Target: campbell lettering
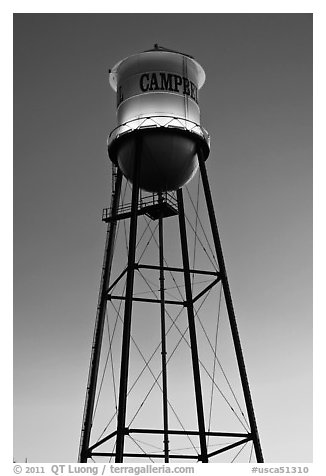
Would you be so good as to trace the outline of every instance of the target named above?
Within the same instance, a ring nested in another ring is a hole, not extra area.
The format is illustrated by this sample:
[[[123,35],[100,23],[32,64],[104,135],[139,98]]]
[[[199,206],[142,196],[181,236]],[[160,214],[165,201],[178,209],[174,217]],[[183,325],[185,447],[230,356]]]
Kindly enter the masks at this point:
[[[173,90],[172,81],[172,74],[168,73],[169,74],[164,73],[160,73],[161,85],[162,89],[165,90],[171,91]]]
[[[183,87],[183,94],[186,95],[190,95],[190,90],[189,85],[190,81],[186,78],[184,78]]]
[[[190,97],[198,103],[198,93],[196,85],[191,81],[187,78],[179,75],[168,73],[158,73],[154,72],[152,73],[145,73],[141,75],[139,83],[140,88],[142,92],[157,91],[166,91],[177,92]]]

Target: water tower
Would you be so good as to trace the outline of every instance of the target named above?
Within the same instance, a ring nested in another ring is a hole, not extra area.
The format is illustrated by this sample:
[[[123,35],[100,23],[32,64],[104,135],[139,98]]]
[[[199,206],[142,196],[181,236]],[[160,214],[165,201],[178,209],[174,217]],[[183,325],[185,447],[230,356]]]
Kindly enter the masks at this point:
[[[117,126],[109,136],[108,151],[112,164],[112,189],[111,206],[103,211],[102,220],[108,224],[106,244],[90,365],[80,445],[79,462],[86,462],[100,458],[122,462],[219,462],[218,458],[234,451],[240,452],[247,444],[255,454],[257,462],[263,462],[263,458],[237,325],[218,230],[205,163],[210,151],[209,136],[200,123],[199,92],[205,81],[205,71],[192,56],[155,45],[153,49],[126,58],[116,64],[109,74],[110,84],[117,95]],[[194,205],[195,225],[187,219],[185,193],[197,176],[202,192],[207,221],[206,231],[202,223],[204,213],[198,211],[189,192],[187,202]],[[226,368],[231,369],[232,354],[236,370],[230,370],[233,378],[238,378],[244,405],[242,409],[218,356],[219,347],[227,353]],[[230,412],[242,425],[245,431],[238,431],[232,422],[229,428],[225,410],[213,410],[214,397],[229,407]],[[223,298],[230,346],[225,338],[218,340],[218,328]],[[105,385],[104,409],[98,418],[106,422],[104,430],[96,435],[95,414]],[[200,242],[203,255],[209,256],[208,249],[212,251],[211,265],[190,250],[190,240],[193,247]],[[205,307],[207,296],[219,293],[219,300]],[[105,384],[106,371],[112,376],[112,385]],[[142,279],[146,285],[147,292],[136,281]],[[209,354],[214,358],[212,367],[206,360]],[[229,403],[227,392],[237,402]],[[137,254],[138,246],[144,242],[143,250]],[[105,341],[107,345],[106,358],[103,350]],[[192,242],[189,237],[190,228],[194,236]],[[119,250],[125,240],[125,251]],[[187,441],[190,447],[180,448]],[[146,253],[151,262],[143,260]],[[204,235],[200,238],[200,226]]]

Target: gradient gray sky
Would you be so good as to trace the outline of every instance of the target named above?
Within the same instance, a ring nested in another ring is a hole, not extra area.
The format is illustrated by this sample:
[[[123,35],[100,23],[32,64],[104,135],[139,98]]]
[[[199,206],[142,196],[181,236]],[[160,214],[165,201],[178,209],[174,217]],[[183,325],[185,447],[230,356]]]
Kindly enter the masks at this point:
[[[102,207],[107,206],[110,193],[110,166],[106,151],[106,135],[115,125],[115,99],[108,83],[107,70],[124,57],[150,48],[156,43],[191,54],[203,65],[207,76],[200,98],[202,122],[211,135],[211,153],[207,163],[228,273],[242,340],[264,454],[267,462],[308,462],[312,460],[312,78],[312,14],[16,14],[14,20],[14,457],[21,461],[27,456],[30,462],[75,461],[77,454],[106,229],[100,220]]]

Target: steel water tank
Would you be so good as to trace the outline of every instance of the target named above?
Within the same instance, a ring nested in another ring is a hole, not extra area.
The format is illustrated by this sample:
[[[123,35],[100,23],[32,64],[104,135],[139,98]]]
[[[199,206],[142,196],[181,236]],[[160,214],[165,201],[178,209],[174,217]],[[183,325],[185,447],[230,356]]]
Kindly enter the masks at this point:
[[[108,150],[111,160],[118,165],[127,179],[132,181],[135,159],[137,137],[141,136],[141,155],[140,188],[152,192],[177,190],[191,180],[198,168],[197,149],[202,146],[206,159],[209,153],[209,135],[200,124],[200,110],[198,100],[198,92],[205,82],[205,73],[202,67],[189,55],[159,47],[155,45],[154,49],[130,56],[117,63],[110,72],[110,84],[116,92],[117,100],[117,126],[111,133],[108,140]]]

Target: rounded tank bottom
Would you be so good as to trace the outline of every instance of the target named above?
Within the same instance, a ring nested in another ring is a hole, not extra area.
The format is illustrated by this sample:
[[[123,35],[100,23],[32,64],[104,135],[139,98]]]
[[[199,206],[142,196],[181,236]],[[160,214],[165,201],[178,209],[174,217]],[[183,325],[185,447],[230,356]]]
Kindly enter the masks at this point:
[[[170,191],[179,189],[192,179],[198,168],[198,161],[196,149],[196,139],[190,134],[183,134],[175,130],[170,130],[166,129],[149,129],[140,133],[139,140],[141,141],[140,148],[140,188],[149,192]],[[119,138],[115,144],[114,159],[111,157],[117,163],[125,177],[132,182],[133,178],[136,148],[136,142],[138,133],[129,133]]]

